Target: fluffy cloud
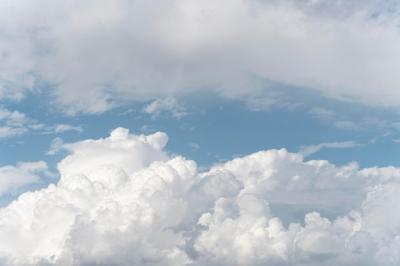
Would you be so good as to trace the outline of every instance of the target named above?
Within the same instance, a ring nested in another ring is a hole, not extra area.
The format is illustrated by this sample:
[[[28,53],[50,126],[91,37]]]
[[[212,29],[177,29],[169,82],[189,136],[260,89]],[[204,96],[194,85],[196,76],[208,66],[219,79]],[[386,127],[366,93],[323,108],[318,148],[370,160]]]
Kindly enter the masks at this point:
[[[69,151],[70,155],[60,162],[58,166],[60,172],[67,176],[77,174],[85,174],[99,168],[101,166],[106,166],[109,164],[125,171],[128,175],[147,166],[153,161],[158,160],[162,161],[167,159],[166,154],[162,151],[168,140],[166,134],[160,132],[147,136],[143,135],[137,136],[131,136],[128,130],[123,128],[118,128],[113,131],[109,138],[96,140],[87,140],[71,144],[65,144],[63,147]]]
[[[400,263],[399,248],[400,216],[395,214],[400,188],[400,169],[392,167],[360,169],[354,164],[338,167],[326,161],[304,161],[302,156],[282,150],[262,151],[215,166],[206,172],[199,172],[194,162],[178,156],[171,158],[163,150],[168,138],[162,132],[151,135],[132,135],[125,129],[120,128],[113,131],[109,137],[96,140],[88,140],[66,145],[69,155],[59,163],[60,178],[59,182],[39,191],[25,193],[7,207],[0,209],[0,256],[2,265],[216,265],[396,265]]]
[[[0,167],[0,197],[7,193],[14,192],[23,187],[29,184],[39,181],[41,174],[48,174],[47,164],[42,161],[38,162],[21,162],[14,166],[9,165]]]
[[[70,1],[60,3],[47,0],[35,1],[27,0],[19,1],[5,0],[0,5],[0,98],[20,99],[25,94],[49,88],[56,101],[69,112],[101,112],[128,101],[138,101],[164,97],[171,94],[184,95],[192,92],[209,91],[229,97],[256,99],[266,91],[254,80],[260,77],[282,83],[314,88],[333,97],[355,100],[374,105],[396,106],[400,104],[398,90],[400,83],[398,72],[400,59],[400,38],[397,19],[397,1],[371,1],[283,0],[268,1],[220,0],[214,1],[178,0],[156,1]],[[258,107],[266,104],[255,102]]]

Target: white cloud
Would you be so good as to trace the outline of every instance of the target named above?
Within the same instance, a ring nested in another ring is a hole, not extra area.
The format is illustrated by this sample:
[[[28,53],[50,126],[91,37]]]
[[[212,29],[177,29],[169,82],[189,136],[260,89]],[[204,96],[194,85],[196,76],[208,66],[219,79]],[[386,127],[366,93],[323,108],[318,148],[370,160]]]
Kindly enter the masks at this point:
[[[15,110],[11,110],[0,107],[0,138],[8,138],[17,137],[25,134],[31,132],[35,132],[41,134],[59,134],[64,133],[70,131],[81,132],[84,130],[80,127],[67,124],[47,125],[39,122],[29,117],[25,114],[19,111]]]
[[[69,125],[67,124],[59,124],[55,126],[54,127],[54,133],[58,134],[70,131],[81,132],[83,131],[82,127]]]
[[[57,184],[38,191],[25,193],[7,207],[0,209],[0,257],[3,265],[248,265],[386,265],[396,265],[400,263],[398,238],[400,218],[396,211],[400,188],[400,169],[393,167],[360,169],[354,164],[338,167],[326,161],[304,161],[302,156],[282,150],[262,151],[215,166],[207,172],[199,172],[194,162],[181,157],[169,158],[163,150],[167,139],[165,134],[159,133],[147,136],[130,134],[127,130],[120,128],[112,132],[110,137],[68,144],[69,154],[59,165],[61,179]]]
[[[37,131],[38,133],[48,135],[59,135],[68,132],[76,132],[78,133],[83,132],[83,128],[80,126],[76,126],[68,124],[58,124],[54,125],[42,125],[41,127],[35,128],[31,128]]]
[[[353,141],[345,141],[341,142],[329,142],[317,144],[313,145],[303,146],[299,152],[303,157],[307,157],[320,151],[320,150],[328,148],[329,149],[346,149],[358,147],[363,146],[363,144],[357,143]]]
[[[135,136],[130,135],[128,130],[123,128],[114,129],[109,138],[94,140],[88,140],[71,144],[64,144],[63,147],[71,154],[58,164],[59,171],[66,175],[85,174],[103,165],[111,165],[125,171],[129,175],[134,172],[147,166],[154,160],[166,160],[168,156],[162,151],[168,140],[166,134],[159,132],[147,136],[143,135]]]
[[[58,153],[59,151],[63,149],[64,143],[63,139],[59,137],[56,137],[51,141],[49,149],[47,153],[49,155],[54,155]]]
[[[167,97],[167,98],[155,100],[150,103],[144,108],[144,112],[151,115],[153,118],[157,118],[161,115],[171,115],[171,116],[176,118],[180,118],[188,114],[186,112],[184,107],[180,105],[176,99],[177,98],[171,97]]]
[[[374,105],[398,106],[400,78],[396,70],[400,68],[400,35],[398,30],[396,1],[318,1],[310,0],[294,1],[286,0],[268,1],[220,0],[214,1],[178,0],[156,1],[99,1],[84,2],[76,0],[63,3],[43,0],[39,3],[28,0],[17,1],[5,0],[0,5],[0,71],[0,97],[21,98],[27,91],[32,92],[42,82],[47,82],[56,101],[70,113],[80,112],[101,112],[128,101],[146,101],[174,95],[185,95],[195,92],[211,91],[228,97],[249,98],[257,108],[265,107],[269,100],[254,101],[263,91],[253,77],[262,77],[282,83],[314,88],[332,97],[343,98]]]
[[[25,186],[39,181],[41,174],[48,174],[47,164],[42,161],[38,162],[21,162],[14,166],[9,165],[5,166],[0,166],[0,197],[8,193],[17,191],[19,189]]]
[[[27,117],[25,114],[18,111],[12,111],[4,108],[0,108],[0,138],[6,138],[18,136],[23,134],[31,130],[36,130],[41,129],[45,126]]]

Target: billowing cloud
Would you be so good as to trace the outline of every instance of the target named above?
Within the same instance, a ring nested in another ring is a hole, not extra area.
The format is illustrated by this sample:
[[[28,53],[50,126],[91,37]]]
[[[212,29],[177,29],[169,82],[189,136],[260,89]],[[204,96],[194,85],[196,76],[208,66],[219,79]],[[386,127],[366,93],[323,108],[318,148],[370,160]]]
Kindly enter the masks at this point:
[[[195,162],[179,156],[170,158],[164,150],[167,139],[165,134],[159,132],[149,136],[132,134],[120,127],[103,139],[83,141],[65,145],[70,154],[59,163],[60,178],[59,182],[39,191],[25,193],[8,206],[0,209],[0,256],[2,265],[213,265],[396,265],[400,263],[399,251],[400,216],[395,214],[400,190],[400,169],[392,167],[359,169],[355,163],[339,167],[324,161],[305,161],[301,155],[279,150],[262,151],[215,166],[205,172],[199,172]]]
[[[400,79],[397,71],[400,67],[400,36],[398,26],[398,2],[389,0],[351,1],[305,0],[299,1],[283,0],[269,1],[253,0],[249,1],[237,0],[198,1],[194,0],[138,1],[117,0],[112,2],[103,0],[84,2],[76,0],[56,3],[48,0],[33,1],[29,0],[16,1],[5,0],[0,5],[0,98],[20,99],[25,94],[50,89],[50,93],[69,113],[82,112],[101,112],[128,101],[146,101],[171,95],[186,95],[190,93],[208,91],[229,97],[248,99],[257,108],[273,103],[273,100],[254,101],[267,90],[255,81],[259,77],[281,83],[313,88],[329,96],[375,105],[398,106]]]

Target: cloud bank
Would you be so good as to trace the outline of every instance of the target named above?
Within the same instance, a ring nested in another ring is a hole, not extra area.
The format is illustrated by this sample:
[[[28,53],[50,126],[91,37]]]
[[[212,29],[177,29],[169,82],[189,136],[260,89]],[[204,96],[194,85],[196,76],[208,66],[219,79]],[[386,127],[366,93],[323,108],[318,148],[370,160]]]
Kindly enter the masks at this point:
[[[283,0],[266,1],[256,0],[233,0],[199,1],[192,0],[140,1],[117,0],[112,2],[103,0],[83,2],[78,0],[58,2],[46,0],[35,1],[27,0],[18,1],[4,0],[0,5],[0,98],[19,100],[29,93],[49,92],[56,104],[71,114],[78,112],[103,112],[115,106],[131,101],[145,101],[162,98],[171,95],[179,96],[207,91],[228,97],[255,99],[267,90],[257,82],[258,78],[272,80],[280,83],[313,88],[329,96],[362,102],[372,105],[399,106],[399,93],[400,79],[397,71],[400,67],[400,36],[398,26],[398,1],[376,1],[303,0],[299,1]]]
[[[400,189],[400,169],[391,167],[360,169],[354,164],[338,167],[326,161],[304,161],[301,155],[282,150],[262,151],[215,166],[205,172],[199,172],[195,162],[179,156],[170,156],[164,150],[168,138],[163,132],[150,135],[132,135],[127,129],[117,128],[108,138],[65,144],[70,154],[58,164],[61,177],[58,183],[38,191],[24,193],[15,201],[0,210],[0,265],[8,265],[244,265],[398,265],[400,261],[399,250],[400,216],[396,214]]]

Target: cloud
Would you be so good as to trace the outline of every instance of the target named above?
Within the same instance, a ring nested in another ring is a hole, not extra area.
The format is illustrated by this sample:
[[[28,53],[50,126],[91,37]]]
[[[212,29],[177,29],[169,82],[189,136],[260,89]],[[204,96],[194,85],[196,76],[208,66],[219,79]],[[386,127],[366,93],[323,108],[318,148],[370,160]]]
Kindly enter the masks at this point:
[[[144,112],[151,115],[153,119],[158,117],[163,114],[171,115],[171,116],[176,118],[180,118],[188,114],[186,112],[184,107],[179,104],[177,100],[173,97],[167,97],[167,98],[155,100],[150,103],[144,108]]]
[[[58,137],[56,137],[51,141],[49,149],[47,153],[49,155],[54,155],[58,153],[59,151],[63,149],[64,143],[63,139]]]
[[[362,112],[350,114],[341,112],[337,108],[336,112],[330,109],[315,107],[310,109],[308,113],[313,117],[317,119],[328,126],[332,126],[338,129],[344,130],[359,131],[367,131],[373,129],[379,129],[385,135],[389,135],[394,134],[399,131],[400,127],[396,117],[392,117],[392,113],[389,109],[389,112],[378,113],[370,110],[368,111],[365,110]]]
[[[7,207],[0,209],[0,259],[3,265],[230,265],[399,265],[398,240],[400,216],[395,214],[400,190],[400,169],[393,167],[360,169],[355,163],[339,167],[324,161],[305,161],[301,155],[288,152],[284,149],[259,152],[217,165],[204,172],[198,171],[196,163],[179,156],[170,158],[164,149],[168,137],[162,133],[150,135],[134,135],[122,128],[113,131],[109,137],[95,140],[87,140],[66,145],[70,154],[59,163],[60,181],[41,190],[24,193]]]
[[[303,157],[307,157],[318,152],[323,149],[329,148],[330,149],[345,149],[359,147],[364,145],[351,141],[345,141],[343,142],[330,142],[317,144],[313,145],[303,146],[299,152]]]
[[[68,124],[58,124],[54,125],[43,125],[39,128],[35,128],[35,129],[39,134],[50,135],[59,135],[68,132],[75,132],[79,133],[83,132],[83,128],[80,126],[76,126]]]
[[[130,135],[128,130],[123,128],[116,128],[111,134],[109,138],[94,140],[88,140],[70,144],[64,144],[63,148],[67,150],[70,154],[62,161],[58,165],[59,170],[65,175],[85,174],[86,172],[98,167],[109,164],[125,171],[128,175],[147,166],[154,160],[166,160],[167,156],[162,150],[169,139],[165,133],[158,132],[148,136],[142,135],[136,136]]]
[[[0,74],[0,97],[18,99],[29,93],[49,91],[55,101],[54,105],[71,114],[78,112],[102,112],[130,101],[144,101],[194,93],[210,92],[230,98],[250,99],[250,105],[258,109],[268,107],[271,101],[264,97],[262,101],[254,100],[263,95],[266,90],[258,78],[271,80],[284,84],[313,88],[329,96],[376,106],[399,106],[398,88],[400,84],[398,73],[400,58],[400,37],[398,29],[398,10],[395,1],[340,1],[288,0],[266,1],[255,0],[247,1],[239,0],[197,1],[193,0],[135,1],[120,0],[111,2],[102,0],[85,3],[76,0],[59,4],[48,0],[41,0],[39,4],[28,0],[18,1],[5,0],[0,6]]]
[[[0,107],[0,138],[11,138],[20,136],[31,132],[35,132],[39,134],[59,134],[64,133],[70,131],[81,132],[84,130],[80,127],[67,124],[47,125],[39,122],[27,116],[26,114],[16,110],[11,110]]]
[[[42,128],[44,125],[38,123],[29,118],[24,114],[18,111],[12,111],[4,108],[0,108],[0,138],[6,138],[15,137],[23,134],[27,132],[32,129],[33,130]]]
[[[47,164],[42,161],[38,162],[21,162],[14,166],[9,165],[5,166],[0,166],[0,197],[8,193],[15,192],[19,189],[30,184],[40,181],[40,175],[48,174]]]
[[[189,142],[188,144],[189,148],[193,151],[198,151],[200,149],[200,145],[197,143],[193,142]]]
[[[69,132],[67,131],[83,132],[83,131],[82,127],[69,125],[67,124],[59,124],[55,126],[54,127],[54,133],[58,134],[60,133]]]
[[[310,115],[311,115],[316,118],[324,121],[328,121],[337,120],[337,114],[333,111],[328,109],[316,107],[314,108],[313,108],[309,111]]]

